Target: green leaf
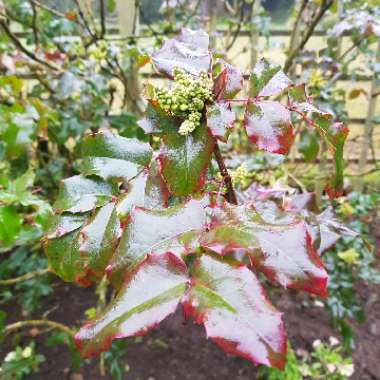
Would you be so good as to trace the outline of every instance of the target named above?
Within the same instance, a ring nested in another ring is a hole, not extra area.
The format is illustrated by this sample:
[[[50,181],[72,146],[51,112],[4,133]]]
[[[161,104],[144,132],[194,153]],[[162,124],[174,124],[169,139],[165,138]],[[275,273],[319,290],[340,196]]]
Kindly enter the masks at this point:
[[[79,236],[79,251],[82,257],[86,258],[86,263],[85,268],[89,277],[94,276],[97,278],[101,278],[104,274],[105,269],[113,253],[117,246],[119,238],[121,234],[121,225],[116,211],[115,202],[110,202],[97,210],[95,214],[88,220],[86,224],[81,230]]]
[[[284,367],[286,351],[286,342],[283,323],[281,319],[281,313],[276,310],[267,299],[258,279],[248,268],[235,262],[212,255],[204,254],[193,263],[191,275],[191,287],[184,300],[184,307],[185,313],[191,315],[197,323],[203,323],[205,327],[207,336],[211,339],[228,353],[241,356],[254,362],[280,368]]]
[[[206,172],[210,163],[214,147],[214,141],[207,129],[206,125],[203,123],[196,128],[194,132],[185,136],[180,135],[176,129],[168,130],[167,134],[163,137],[163,144],[159,159],[161,164],[162,174],[171,194],[178,196],[188,195],[201,189],[204,185]]]
[[[198,236],[206,223],[207,217],[202,201],[192,200],[182,205],[173,206],[163,210],[149,210],[138,207],[132,210],[130,217],[130,221],[123,233],[119,246],[111,260],[107,270],[108,274],[112,274],[113,282],[117,283],[120,279],[121,274],[126,270],[129,271],[145,258],[149,253],[161,252],[166,249],[179,255],[190,251],[193,247],[191,243],[194,235]],[[176,247],[168,248],[173,243]]]
[[[101,180],[88,178],[79,175],[63,180],[61,183],[57,200],[54,205],[54,209],[59,212],[67,211],[72,213],[85,212],[101,206],[110,201],[112,197],[116,194],[117,188],[116,186]]]
[[[274,221],[268,223],[255,211],[245,206],[224,205],[224,208],[214,209],[213,220],[208,232],[202,236],[200,242],[202,246],[222,255],[230,253],[237,249],[242,249],[248,254],[253,266],[265,274],[269,280],[285,287],[300,289],[325,297],[326,296],[327,274],[319,257],[315,251],[305,222],[297,219],[292,223],[282,221],[278,224]]]
[[[232,128],[236,118],[235,112],[231,111],[230,106],[226,103],[215,103],[207,107],[207,112],[206,116],[207,120],[207,126],[211,133],[211,135],[223,141],[226,141],[226,135],[228,131]]]
[[[299,143],[298,146],[299,151],[301,152],[306,162],[310,162],[314,161],[317,157],[319,152],[319,141],[315,131],[312,131],[306,130],[301,133],[301,138]]]
[[[106,131],[102,131],[95,134],[88,135],[84,140],[82,148],[82,156],[105,157],[123,160],[143,166],[149,165],[152,155],[152,150],[149,144],[140,141],[134,138],[125,138]]]
[[[176,256],[170,253],[166,253],[162,255],[149,256],[131,273],[126,277],[117,295],[103,312],[93,321],[84,325],[74,337],[79,351],[84,358],[94,356],[102,351],[106,351],[110,346],[113,339],[134,336],[142,335],[158,325],[161,321],[176,310],[177,306],[187,287],[187,270],[185,264]]]
[[[7,205],[9,206],[0,207],[0,242],[2,247],[7,247],[12,245],[12,244],[17,238],[21,228],[22,222],[22,217],[18,213],[16,207],[13,205]]]
[[[273,96],[278,94],[282,91],[288,88],[292,83],[289,78],[285,75],[281,69],[281,66],[274,64],[263,58],[257,63],[252,71],[249,79],[250,83],[250,96],[255,97],[259,96],[264,97]]]

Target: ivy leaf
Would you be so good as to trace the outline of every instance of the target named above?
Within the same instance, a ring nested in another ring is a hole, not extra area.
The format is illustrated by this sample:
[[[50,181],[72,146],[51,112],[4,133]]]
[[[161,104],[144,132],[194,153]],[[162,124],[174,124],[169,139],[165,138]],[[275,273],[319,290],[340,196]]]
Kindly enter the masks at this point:
[[[179,302],[187,287],[188,280],[186,267],[182,260],[169,252],[162,255],[148,256],[133,272],[126,276],[117,295],[111,302],[104,312],[93,321],[84,325],[75,336],[75,342],[83,358],[92,357],[109,348],[113,339],[142,335],[158,325],[162,320],[175,311]]]
[[[294,133],[292,123],[291,125],[290,112],[281,103],[273,101],[255,101],[250,99],[247,104],[244,117],[244,126],[247,132],[249,138],[258,148],[272,153],[287,154],[294,141]]]
[[[110,201],[112,197],[116,194],[117,190],[116,186],[98,179],[87,178],[81,175],[77,175],[66,179],[62,181],[59,190],[58,198],[54,205],[54,209],[58,212],[68,211],[73,213],[84,212],[91,210],[96,207],[100,207]]]
[[[281,314],[270,303],[265,296],[264,291],[255,275],[247,268],[234,262],[213,256],[204,254],[192,264],[192,272],[191,287],[184,300],[184,307],[185,313],[192,316],[197,323],[203,323],[207,334],[212,340],[228,353],[241,356],[258,364],[263,364],[283,369],[286,355],[286,341],[283,323],[281,319]]]
[[[250,76],[250,96],[255,97],[266,97],[273,96],[278,94],[292,85],[291,81],[284,73],[281,69],[282,66],[274,64],[263,58],[256,64]]]
[[[200,242],[202,246],[222,255],[227,254],[237,249],[243,249],[249,256],[254,267],[265,274],[269,280],[288,288],[301,289],[325,297],[327,296],[326,286],[327,280],[327,274],[320,259],[313,248],[312,241],[305,222],[299,219],[285,225],[283,220],[278,223],[268,223],[262,219],[261,215],[245,206],[224,205],[224,209],[220,208],[215,210],[209,232],[203,235]]]
[[[199,235],[206,222],[207,217],[205,209],[202,201],[196,200],[192,200],[182,205],[173,206],[163,210],[150,210],[139,207],[134,208],[130,214],[130,220],[124,231],[119,245],[106,271],[112,276],[116,284],[119,280],[120,274],[126,269],[129,271],[145,258],[148,254],[152,254],[159,250],[161,251],[163,241],[167,244],[174,243],[182,244],[182,253],[188,252],[187,237],[194,232]]]
[[[201,123],[192,133],[185,136],[179,134],[177,129],[169,129],[163,138],[163,143],[159,157],[163,177],[171,194],[178,196],[185,196],[200,190],[204,186],[206,172],[210,163],[214,147],[214,141],[212,137],[209,133],[205,123]]]
[[[207,125],[210,131],[212,136],[217,138],[223,141],[226,141],[226,135],[227,131],[233,127],[233,124],[236,118],[235,112],[231,111],[230,106],[226,103],[215,103],[207,107],[207,112],[206,116],[207,120]]]
[[[160,49],[151,54],[151,57],[153,64],[158,71],[171,77],[173,69],[177,67],[193,75],[198,75],[203,70],[207,72],[209,71],[211,60],[211,56],[208,50],[209,37],[203,30],[193,31],[189,29],[183,28],[178,38],[166,40]]]
[[[223,99],[230,99],[234,98],[237,93],[243,88],[243,75],[239,69],[227,63],[222,60],[219,60],[216,65],[219,72],[214,81],[214,85],[213,92],[217,100]]]

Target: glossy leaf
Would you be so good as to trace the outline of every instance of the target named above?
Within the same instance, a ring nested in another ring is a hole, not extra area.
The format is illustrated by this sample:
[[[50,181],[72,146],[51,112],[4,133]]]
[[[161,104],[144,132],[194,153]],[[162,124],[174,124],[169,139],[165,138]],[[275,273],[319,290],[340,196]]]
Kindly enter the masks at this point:
[[[103,131],[95,134],[88,135],[83,141],[82,152],[83,157],[106,157],[116,159],[123,160],[143,166],[147,166],[150,162],[152,155],[152,150],[149,144],[140,141],[134,138],[125,138],[111,133],[107,131]]]
[[[163,143],[159,157],[163,177],[172,195],[181,196],[188,195],[201,189],[205,181],[205,174],[210,163],[214,147],[214,141],[205,124],[203,123],[196,128],[194,132],[185,136],[180,135],[177,130],[173,129],[169,130],[163,138]]]
[[[83,358],[88,358],[108,349],[113,339],[142,335],[158,325],[161,321],[176,310],[178,303],[186,289],[188,280],[186,267],[182,260],[170,253],[148,257],[131,273],[127,275],[117,295],[111,302],[104,312],[93,321],[84,325],[75,336],[75,342]]]
[[[183,242],[181,254],[188,252],[187,237],[194,232],[199,234],[206,223],[207,217],[204,206],[201,201],[196,200],[192,200],[183,205],[173,206],[163,210],[150,210],[142,208],[137,208],[133,209],[130,215],[130,221],[123,234],[118,248],[109,265],[107,272],[112,275],[116,282],[118,281],[121,273],[126,270],[130,270],[145,258],[146,255],[155,253],[157,249],[162,250],[162,242],[167,244]]]
[[[308,233],[306,223],[300,220],[285,224],[286,221],[282,220],[278,224],[265,222],[260,214],[244,206],[238,206],[226,205],[224,209],[215,210],[213,220],[208,233],[202,236],[201,245],[222,255],[232,252],[237,249],[243,249],[249,256],[254,267],[261,271],[272,281],[285,287],[302,289],[309,292],[317,294],[323,297],[327,296],[326,289],[327,275],[322,263],[312,245],[312,240]]]
[[[207,126],[211,133],[211,135],[223,141],[226,141],[226,135],[229,129],[231,129],[236,118],[235,112],[231,111],[230,106],[226,103],[215,103],[207,107],[207,112],[206,116],[207,120]]]
[[[204,31],[194,31],[184,28],[183,28],[179,37],[174,39],[170,39],[166,40],[160,49],[151,54],[151,58],[154,65],[158,71],[171,77],[173,69],[177,67],[193,75],[198,75],[203,70],[207,72],[210,68],[211,58],[208,48],[208,43],[209,37]]]
[[[228,353],[241,356],[258,364],[263,364],[283,369],[286,355],[286,341],[283,323],[281,319],[281,314],[270,303],[265,296],[264,291],[255,275],[247,268],[234,262],[208,255],[203,255],[192,264],[192,274],[191,287],[184,301],[185,313],[191,315],[197,323],[204,323],[207,335],[211,339]]]
[[[118,243],[118,240],[121,234],[121,224],[116,212],[115,202],[111,202],[97,210],[95,214],[90,218],[86,224],[81,230],[78,239],[79,247],[78,247],[81,257],[86,259],[85,269],[88,277],[92,277],[101,278],[104,274],[105,269]]]
[[[77,175],[63,180],[60,186],[58,198],[54,205],[54,209],[59,212],[66,211],[74,213],[85,212],[104,205],[115,195],[117,190],[116,186],[101,180],[83,177],[84,176]]]
[[[249,138],[258,148],[272,153],[287,154],[294,140],[294,133],[290,118],[290,112],[282,105],[278,102],[272,101],[266,101],[256,102],[252,100],[248,100],[244,118],[244,125]]]
[[[255,97],[266,97],[273,96],[278,94],[282,91],[288,88],[292,84],[291,80],[287,77],[281,69],[281,66],[274,64],[263,58],[256,64],[250,76],[250,96]]]
[[[221,67],[219,69],[220,71],[214,81],[214,85],[213,92],[216,99],[232,99],[243,87],[243,75],[239,69],[223,61],[220,61],[216,64]]]

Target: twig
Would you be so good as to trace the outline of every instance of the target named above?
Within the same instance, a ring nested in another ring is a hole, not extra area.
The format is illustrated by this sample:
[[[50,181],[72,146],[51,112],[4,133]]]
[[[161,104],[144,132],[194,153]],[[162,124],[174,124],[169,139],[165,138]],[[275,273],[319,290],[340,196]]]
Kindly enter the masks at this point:
[[[19,321],[9,325],[5,326],[4,330],[6,335],[14,331],[25,327],[32,326],[44,326],[44,325],[48,326],[53,329],[57,329],[66,332],[69,336],[73,338],[74,336],[74,331],[70,328],[69,327],[58,322],[53,321],[49,320],[26,320],[22,321]]]
[[[48,273],[49,272],[48,268],[44,268],[33,272],[30,272],[21,276],[20,276],[13,278],[4,280],[0,280],[0,286],[12,285],[16,283],[29,280],[36,277],[42,276]]]
[[[202,0],[198,0],[194,7],[194,9],[189,14],[185,20],[183,24],[183,27],[186,27],[192,18],[193,18],[197,11],[200,5],[201,1]]]
[[[12,32],[7,24],[5,20],[0,19],[0,25],[11,40],[12,40],[16,47],[20,50],[26,55],[33,60],[49,68],[50,69],[57,71],[61,71],[61,69],[57,66],[53,65],[53,64],[46,60],[46,61],[41,59],[35,54],[26,48]]]
[[[333,0],[323,0],[322,4],[319,9],[319,11],[311,22],[309,27],[302,39],[298,45],[293,51],[289,53],[289,55],[286,60],[284,67],[284,72],[287,73],[291,67],[294,60],[298,54],[304,47],[312,35],[316,27],[323,16],[333,3]]]
[[[232,40],[226,48],[226,51],[229,51],[232,47],[234,44],[236,40],[239,35],[244,18],[244,7],[245,3],[243,0],[241,3],[240,14],[239,18],[238,25],[233,36]]]
[[[100,12],[101,30],[101,38],[103,38],[105,36],[106,32],[106,28],[105,11],[105,5],[104,0],[100,0]]]
[[[29,1],[31,5],[33,14],[32,23],[32,28],[34,37],[34,41],[36,48],[36,50],[39,50],[39,39],[37,25],[37,19],[38,15],[36,7],[32,0],[29,0]]]
[[[236,194],[233,187],[231,178],[226,167],[218,144],[216,140],[215,143],[214,153],[219,169],[223,179],[223,181],[227,189],[227,198],[229,202],[233,204],[237,204],[237,199]]]

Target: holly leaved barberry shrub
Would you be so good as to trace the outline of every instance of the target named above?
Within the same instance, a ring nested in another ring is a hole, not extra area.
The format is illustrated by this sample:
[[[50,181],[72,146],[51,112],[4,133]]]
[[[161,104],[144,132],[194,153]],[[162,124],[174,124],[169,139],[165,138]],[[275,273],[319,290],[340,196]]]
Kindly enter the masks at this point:
[[[245,106],[243,122],[249,140],[259,149],[286,155],[294,140],[293,121],[301,120],[310,128],[317,128],[335,156],[336,172],[330,187],[331,195],[340,193],[342,181],[342,150],[347,130],[342,124],[334,123],[330,115],[312,106],[303,85],[294,85],[277,65],[261,60],[252,71],[249,79],[248,98],[236,99],[235,95],[243,89],[243,76],[239,70],[222,60],[213,61],[208,48],[208,35],[202,31],[184,29],[178,38],[169,40],[150,57],[154,67],[175,81],[170,88],[147,85],[148,103],[145,117],[139,123],[146,133],[161,141],[160,152],[154,152],[150,145],[135,139],[123,138],[107,130],[86,136],[82,145],[81,174],[64,180],[54,207],[56,218],[45,240],[45,247],[51,269],[65,281],[75,281],[83,286],[99,281],[106,275],[114,288],[116,295],[99,315],[80,329],[75,338],[77,346],[83,357],[89,357],[108,349],[113,339],[143,334],[157,325],[181,304],[185,314],[205,326],[207,336],[229,353],[240,355],[256,363],[283,368],[286,351],[286,339],[281,314],[268,300],[257,276],[261,271],[272,283],[326,297],[327,274],[318,255],[335,242],[341,228],[324,215],[315,215],[307,211],[304,195],[297,198],[286,197],[286,202],[275,203],[267,198],[267,191],[253,191],[251,187],[239,194],[235,191],[217,142],[226,141],[237,119],[232,102]],[[220,170],[220,177],[211,178],[213,160],[213,155]]]

